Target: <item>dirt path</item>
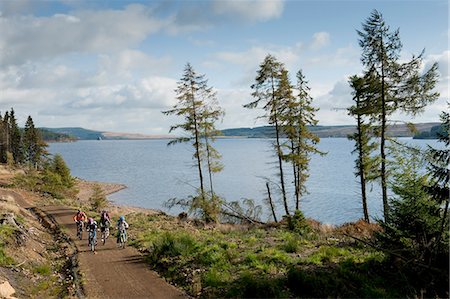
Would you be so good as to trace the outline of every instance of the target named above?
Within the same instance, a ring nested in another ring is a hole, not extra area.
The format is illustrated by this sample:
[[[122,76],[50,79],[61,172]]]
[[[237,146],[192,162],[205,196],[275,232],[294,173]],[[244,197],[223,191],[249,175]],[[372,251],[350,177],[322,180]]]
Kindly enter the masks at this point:
[[[120,249],[116,248],[114,235],[107,240],[105,245],[100,244],[100,236],[98,233],[99,241],[97,254],[90,253],[87,243],[87,236],[85,232],[81,241],[76,238],[76,227],[72,218],[76,211],[63,206],[47,206],[39,208],[53,218],[70,237],[74,242],[78,251],[78,257],[80,270],[85,294],[87,298],[186,298],[178,289],[163,280],[155,272],[150,270],[139,253],[134,248],[128,247],[124,249]],[[0,190],[0,194],[7,194],[14,197],[19,205],[25,208],[30,208],[33,206],[25,200],[22,196],[14,192],[6,190]]]

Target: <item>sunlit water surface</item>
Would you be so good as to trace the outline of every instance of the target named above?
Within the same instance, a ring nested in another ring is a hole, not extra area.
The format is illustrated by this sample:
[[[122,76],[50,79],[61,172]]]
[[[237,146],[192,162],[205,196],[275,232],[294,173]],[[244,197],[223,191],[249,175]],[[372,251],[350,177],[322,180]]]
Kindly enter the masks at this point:
[[[192,147],[184,144],[167,147],[167,140],[117,141],[104,140],[100,141],[80,141],[72,143],[51,143],[48,150],[52,153],[60,153],[64,158],[71,169],[72,175],[88,180],[123,183],[129,188],[109,196],[110,200],[120,204],[165,210],[163,203],[172,197],[184,198],[195,193],[195,189],[198,185],[197,169],[192,166]],[[356,220],[362,217],[362,212],[358,181],[354,174],[354,164],[355,156],[351,154],[354,143],[344,138],[323,138],[319,145],[319,150],[329,153],[325,156],[313,156],[310,165],[310,176],[306,185],[309,193],[301,199],[301,208],[307,216],[326,223],[337,224]],[[218,139],[215,146],[222,155],[222,161],[225,166],[222,172],[214,175],[215,191],[228,201],[241,200],[247,198],[253,199],[267,210],[264,201],[267,197],[265,184],[266,178],[278,183],[276,161],[272,154],[271,139]],[[380,187],[375,183],[371,189],[369,185],[369,212],[372,218],[379,216],[382,208]],[[436,145],[436,140],[423,140],[401,139],[410,143],[422,146],[427,144]],[[277,201],[277,209],[282,212],[281,202]],[[289,197],[293,199],[293,189],[289,188]],[[178,213],[179,209],[168,211],[173,214]],[[266,212],[262,218],[267,219],[270,213]],[[277,193],[272,197],[281,198]],[[286,172],[290,172],[290,168],[286,166]],[[288,177],[286,181],[291,182],[292,178]]]

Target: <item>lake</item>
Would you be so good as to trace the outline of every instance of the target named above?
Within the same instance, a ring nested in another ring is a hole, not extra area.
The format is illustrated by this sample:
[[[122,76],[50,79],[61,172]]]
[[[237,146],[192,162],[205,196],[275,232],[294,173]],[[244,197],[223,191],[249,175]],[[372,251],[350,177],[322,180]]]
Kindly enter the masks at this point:
[[[183,198],[195,194],[195,190],[198,186],[197,169],[192,166],[192,147],[186,144],[167,146],[168,140],[97,140],[68,143],[50,143],[49,152],[53,154],[60,153],[70,168],[73,176],[89,180],[120,183],[125,184],[128,188],[109,196],[109,199],[119,204],[164,210],[163,202],[171,198]],[[307,217],[313,218],[325,223],[340,224],[362,218],[362,211],[358,180],[354,175],[354,164],[355,156],[351,154],[354,143],[344,138],[323,138],[319,144],[319,150],[329,153],[325,156],[313,156],[310,165],[310,176],[306,185],[309,192],[301,201],[301,208]],[[263,203],[267,197],[265,184],[266,178],[278,183],[276,158],[272,154],[271,139],[218,139],[215,144],[216,149],[221,153],[224,170],[214,176],[215,191],[228,201],[241,201],[246,198],[252,198],[266,210],[262,218],[266,221],[269,216],[268,207]],[[372,189],[369,184],[368,205],[371,218],[382,216],[381,188],[375,183]],[[415,140],[402,138],[404,141],[423,146],[427,144],[436,145],[436,140]],[[276,202],[278,211],[283,212],[281,202]],[[293,188],[288,188],[290,198],[293,198]],[[174,209],[168,212],[175,215],[180,209]],[[288,177],[286,181],[291,183],[292,179]],[[272,197],[281,198],[277,193]],[[286,166],[286,171],[290,173],[290,168]]]

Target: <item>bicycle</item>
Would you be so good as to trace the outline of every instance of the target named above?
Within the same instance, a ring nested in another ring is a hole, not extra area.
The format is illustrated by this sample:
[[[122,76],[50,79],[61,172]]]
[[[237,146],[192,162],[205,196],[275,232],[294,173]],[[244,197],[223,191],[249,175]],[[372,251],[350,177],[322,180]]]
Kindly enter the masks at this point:
[[[83,226],[83,221],[79,220],[81,221],[77,221],[77,238],[79,238],[79,240],[82,240]]]
[[[89,246],[91,251],[94,252],[95,252],[96,240],[96,232],[94,230],[90,230],[89,232],[89,236],[88,245]]]
[[[119,229],[118,244],[119,248],[120,248],[124,249],[126,245],[127,238],[126,233],[126,229]]]
[[[109,236],[110,232],[109,229],[110,225],[109,221],[107,221],[103,224],[101,224],[102,226],[101,230],[102,232],[101,238],[103,246],[104,245],[105,245],[106,240]]]

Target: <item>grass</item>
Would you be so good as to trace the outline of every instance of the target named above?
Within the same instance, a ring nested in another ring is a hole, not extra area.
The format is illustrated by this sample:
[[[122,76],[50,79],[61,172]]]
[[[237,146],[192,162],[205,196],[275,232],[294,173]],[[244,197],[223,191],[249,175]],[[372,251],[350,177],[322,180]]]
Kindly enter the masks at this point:
[[[302,227],[302,231],[295,232],[283,227],[265,229],[260,227],[251,228],[239,227],[225,231],[212,227],[197,228],[164,215],[153,215],[134,214],[126,216],[130,224],[130,234],[135,237],[130,243],[139,248],[147,251],[147,261],[168,280],[184,288],[192,296],[202,298],[227,297],[317,297],[340,296],[363,297],[389,296],[398,294],[391,290],[397,287],[386,283],[383,272],[370,274],[372,265],[383,268],[384,254],[348,240],[343,241],[340,237],[319,235],[311,229]]]
[[[0,266],[10,266],[15,264],[15,262],[13,258],[7,255],[6,250],[5,252],[6,243],[10,241],[13,237],[13,235],[15,231],[11,226],[7,225],[0,225]]]
[[[40,264],[42,265],[37,265],[33,267],[33,273],[35,273],[44,276],[50,276],[52,273],[52,269],[50,265],[48,264]]]

